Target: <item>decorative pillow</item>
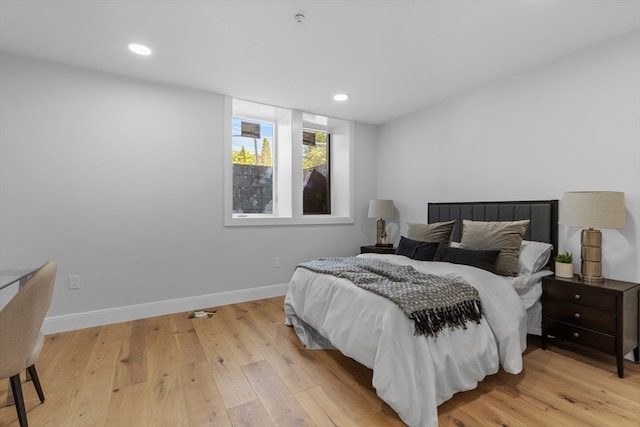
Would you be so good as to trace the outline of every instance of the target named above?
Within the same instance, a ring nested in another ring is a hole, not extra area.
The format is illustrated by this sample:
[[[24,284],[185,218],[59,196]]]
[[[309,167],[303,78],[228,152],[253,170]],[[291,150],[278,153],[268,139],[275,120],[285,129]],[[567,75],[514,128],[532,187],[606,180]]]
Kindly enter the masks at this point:
[[[523,240],[521,243],[519,255],[519,274],[532,275],[542,270],[547,264],[549,260],[553,247],[551,244],[542,242],[530,241]]]
[[[407,238],[420,241],[440,243],[440,246],[437,251],[434,259],[438,260],[442,252],[449,244],[455,224],[455,220],[452,221],[440,222],[428,224],[416,223],[408,223]]]
[[[425,261],[432,261],[439,245],[438,243],[423,242],[414,240],[401,236],[400,241],[396,250],[396,255],[403,255],[413,259]]]
[[[513,221],[502,221],[490,222],[463,220],[463,225],[461,241],[461,248],[480,250],[500,250],[496,265],[496,273],[501,275],[510,276],[518,274],[519,270],[519,253],[522,240],[530,221],[529,220]]]
[[[501,250],[477,250],[449,247],[443,251],[440,261],[467,265],[483,269],[495,273],[496,262]]]

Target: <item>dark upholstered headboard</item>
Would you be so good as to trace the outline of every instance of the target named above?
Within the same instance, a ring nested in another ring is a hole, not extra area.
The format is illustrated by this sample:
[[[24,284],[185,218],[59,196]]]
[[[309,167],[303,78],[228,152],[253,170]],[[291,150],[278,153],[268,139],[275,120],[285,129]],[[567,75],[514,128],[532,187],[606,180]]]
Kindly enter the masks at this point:
[[[525,240],[539,241],[553,244],[552,260],[557,253],[558,245],[558,200],[544,200],[542,201],[482,202],[428,203],[428,222],[432,223],[445,221],[456,220],[456,224],[453,233],[453,240],[459,243],[461,236],[463,219],[479,221],[509,221],[529,219],[530,223],[525,235]]]

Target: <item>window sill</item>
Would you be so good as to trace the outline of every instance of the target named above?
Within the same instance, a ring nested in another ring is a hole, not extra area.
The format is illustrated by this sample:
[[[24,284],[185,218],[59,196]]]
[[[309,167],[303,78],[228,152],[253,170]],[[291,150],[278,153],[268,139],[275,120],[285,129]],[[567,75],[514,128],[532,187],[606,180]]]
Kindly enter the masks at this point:
[[[258,217],[254,216],[225,218],[225,226],[288,226],[311,225],[353,224],[355,222],[353,217],[345,217],[321,215],[309,215],[309,216],[293,218],[294,217]]]

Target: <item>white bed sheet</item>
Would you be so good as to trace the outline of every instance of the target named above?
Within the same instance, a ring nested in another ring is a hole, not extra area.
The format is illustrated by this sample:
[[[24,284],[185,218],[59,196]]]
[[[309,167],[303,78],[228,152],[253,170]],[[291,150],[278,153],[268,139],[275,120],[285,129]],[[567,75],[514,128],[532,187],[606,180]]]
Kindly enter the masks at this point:
[[[403,256],[375,254],[365,254],[360,257],[375,258],[402,265],[411,265],[421,272],[442,275],[456,275],[478,289],[485,317],[479,324],[470,324],[467,329],[444,330],[437,338],[413,335],[414,325],[393,302],[353,285],[350,281],[299,268],[294,272],[285,301],[286,323],[293,325],[302,343],[309,348],[336,348],[343,353],[373,370],[373,385],[379,397],[392,407],[408,426],[437,426],[437,406],[458,392],[472,389],[487,375],[497,373],[500,364],[509,373],[518,374],[522,369],[522,353],[526,347],[526,316],[525,309],[513,286],[501,277],[477,268],[447,263],[415,261]]]
[[[506,277],[505,279],[511,284],[518,294],[527,312],[527,333],[540,336],[541,334],[541,305],[540,300],[542,293],[542,278],[546,276],[553,275],[553,272],[549,270],[542,270],[530,275],[521,274],[514,277]]]

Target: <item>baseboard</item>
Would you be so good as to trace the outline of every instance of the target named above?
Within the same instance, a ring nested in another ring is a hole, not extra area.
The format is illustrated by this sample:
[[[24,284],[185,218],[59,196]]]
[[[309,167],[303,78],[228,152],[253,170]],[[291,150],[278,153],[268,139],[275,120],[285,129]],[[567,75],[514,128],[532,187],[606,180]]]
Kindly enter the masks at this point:
[[[45,319],[41,330],[45,334],[49,334],[133,320],[199,309],[274,297],[285,295],[289,284],[280,284],[256,288],[183,298],[148,303],[66,315],[49,317]]]

